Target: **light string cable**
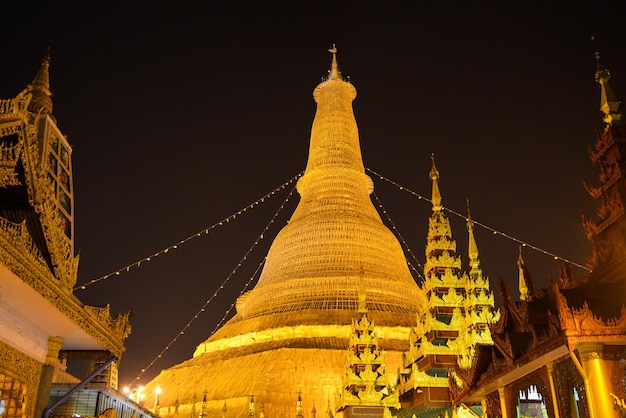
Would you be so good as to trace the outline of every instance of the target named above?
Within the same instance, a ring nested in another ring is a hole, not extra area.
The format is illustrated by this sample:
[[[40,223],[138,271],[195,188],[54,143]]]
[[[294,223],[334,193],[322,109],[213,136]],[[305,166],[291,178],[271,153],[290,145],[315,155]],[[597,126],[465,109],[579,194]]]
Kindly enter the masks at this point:
[[[151,368],[170,348],[198,318],[201,313],[205,311],[207,306],[217,297],[220,292],[236,273],[262,239],[263,240],[265,235],[278,216],[284,208],[294,193],[296,188],[294,185],[289,194],[285,199],[267,224],[235,267],[212,295],[205,302],[201,307],[189,321],[146,367],[142,369],[134,380],[139,381],[145,372]],[[236,306],[236,301],[250,286],[260,271],[265,262],[264,258],[249,279],[235,300],[227,310],[220,321],[211,334],[212,336],[220,326],[225,322],[233,308]],[[301,172],[290,181],[290,182],[302,175]]]
[[[491,232],[495,235],[499,235],[503,237],[519,244],[523,247],[527,247],[551,257],[557,260],[561,261],[590,272],[591,269],[583,265],[560,256],[514,237],[480,222],[473,220],[474,224],[479,226]],[[366,168],[366,170],[383,180],[399,188],[400,190],[405,191],[415,196],[419,199],[432,203],[431,200],[403,186],[396,182],[385,177],[369,168]],[[466,216],[460,213],[446,207],[443,207],[444,210],[465,220],[467,220]]]
[[[406,241],[403,237],[393,221],[387,211],[383,206],[379,198],[375,192],[372,193],[379,207],[382,212],[386,217],[388,221],[391,225],[394,232],[400,240],[410,255],[412,259],[423,272],[424,270],[423,266],[414,254]],[[412,264],[410,260],[407,260],[407,263],[413,272],[414,271],[421,280],[425,280],[421,272]]]
[[[284,189],[298,179],[302,175],[302,171],[281,185],[245,207],[225,218],[208,227],[203,230],[185,238],[174,244],[140,260],[86,283],[73,288],[74,291],[79,290],[83,290],[88,286],[107,279],[114,276],[119,276],[121,273],[130,271],[131,268],[140,267],[142,263],[149,262],[155,258],[177,248],[193,239],[200,237],[204,235],[208,235],[211,230],[228,223],[239,215],[244,213],[258,205],[265,202],[265,200]]]

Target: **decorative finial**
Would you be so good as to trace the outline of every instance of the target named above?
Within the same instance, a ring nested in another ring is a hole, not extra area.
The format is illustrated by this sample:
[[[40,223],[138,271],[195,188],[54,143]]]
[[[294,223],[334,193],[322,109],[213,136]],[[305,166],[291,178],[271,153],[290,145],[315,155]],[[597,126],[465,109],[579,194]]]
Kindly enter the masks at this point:
[[[28,85],[28,90],[32,96],[31,100],[28,106],[28,111],[35,113],[46,113],[51,114],[53,106],[52,101],[52,93],[50,89],[49,74],[50,56],[49,49],[42,61],[41,66],[34,78],[32,83]]]
[[[529,299],[528,288],[524,272],[524,261],[522,257],[522,247],[520,244],[518,259],[517,263],[519,272],[519,281],[518,285],[520,294],[520,300],[525,301]]]
[[[596,51],[595,56],[597,63],[597,68],[595,74],[595,81],[599,84],[601,91],[601,97],[600,110],[604,113],[603,121],[607,124],[606,129],[616,123],[621,124],[621,120],[622,114],[619,109],[620,103],[609,85],[609,81],[611,78],[611,73],[602,64],[600,60],[600,53]],[[595,37],[592,36],[592,40],[595,42]]]
[[[431,202],[433,206],[433,211],[442,211],[441,200],[442,202],[441,196],[438,185],[439,173],[436,167],[435,162],[435,157],[434,153],[431,154],[432,166],[429,175],[432,182],[432,193]]]
[[[480,263],[478,258],[479,256],[478,246],[477,245],[474,234],[474,223],[471,217],[470,209],[469,198],[466,199],[467,209],[467,228],[469,237],[468,240],[468,253],[469,263],[472,270],[473,271],[479,267]]]
[[[337,49],[335,44],[333,42],[333,47],[327,50],[331,53],[332,53],[332,59],[331,68],[329,72],[329,80],[336,79],[341,79],[341,74],[338,67],[336,55],[337,53]]]

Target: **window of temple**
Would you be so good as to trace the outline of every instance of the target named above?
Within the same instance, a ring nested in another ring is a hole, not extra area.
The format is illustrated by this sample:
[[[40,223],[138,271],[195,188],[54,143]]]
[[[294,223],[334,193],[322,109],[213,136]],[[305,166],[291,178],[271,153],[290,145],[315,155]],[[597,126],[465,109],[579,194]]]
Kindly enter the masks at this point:
[[[10,376],[0,373],[0,417],[5,418],[23,418],[25,415],[25,410],[26,384],[23,382]]]
[[[70,240],[72,237],[72,228],[71,226],[73,217],[72,210],[72,200],[73,196],[71,176],[71,166],[70,149],[67,143],[54,129],[50,129],[48,134],[46,150],[48,155],[47,160],[47,168],[48,174],[47,179],[48,183],[52,188],[58,208],[58,215],[62,225],[65,234]]]
[[[538,391],[536,385],[531,385],[525,390],[520,390],[519,392],[517,408],[517,418],[549,418],[546,406],[542,396]]]

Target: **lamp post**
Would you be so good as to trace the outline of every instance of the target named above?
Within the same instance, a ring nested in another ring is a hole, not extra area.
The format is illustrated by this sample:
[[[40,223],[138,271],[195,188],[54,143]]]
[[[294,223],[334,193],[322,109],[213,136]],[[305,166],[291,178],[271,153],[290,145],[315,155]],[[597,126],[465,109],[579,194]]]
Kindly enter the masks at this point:
[[[129,400],[138,404],[141,405],[145,396],[143,392],[144,388],[143,386],[139,386],[139,387],[131,389],[128,387],[124,387],[123,390]]]
[[[161,388],[160,387],[156,387],[155,390],[155,399],[154,408],[155,414],[157,417],[160,416],[160,409],[159,396],[161,392]]]

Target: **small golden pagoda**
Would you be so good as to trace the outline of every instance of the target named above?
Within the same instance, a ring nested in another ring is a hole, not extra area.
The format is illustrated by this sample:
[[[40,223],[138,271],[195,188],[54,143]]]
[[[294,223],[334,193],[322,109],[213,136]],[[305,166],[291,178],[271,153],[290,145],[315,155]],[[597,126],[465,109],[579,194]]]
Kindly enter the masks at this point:
[[[365,173],[352,104],[357,90],[341,76],[334,47],[329,75],[313,92],[317,108],[311,131],[309,156],[305,172],[296,186],[301,199],[289,222],[279,233],[272,244],[257,286],[237,300],[237,313],[228,323],[199,345],[191,359],[162,371],[147,387],[148,394],[156,386],[164,387],[161,414],[177,401],[172,393],[179,393],[179,415],[187,415],[195,403],[191,397],[197,388],[207,387],[208,414],[221,409],[226,400],[228,407],[226,417],[239,417],[247,414],[249,394],[253,393],[256,401],[264,405],[265,416],[296,416],[296,406],[300,395],[302,411],[310,411],[327,404],[337,388],[341,386],[345,363],[345,350],[350,344],[352,319],[358,307],[358,281],[362,274],[367,294],[368,318],[377,322],[380,348],[385,350],[388,370],[397,370],[401,365],[401,352],[408,350],[409,329],[423,300],[422,293],[410,273],[400,244],[392,232],[384,225],[371,200],[373,183]],[[168,386],[181,389],[167,391]]]
[[[400,405],[398,393],[392,386],[385,368],[386,364],[383,351],[378,348],[378,334],[373,322],[368,320],[364,285],[362,277],[360,281],[359,314],[361,319],[353,319],[349,351],[346,370],[344,375],[342,390],[338,393],[337,410],[343,412],[343,417],[391,417],[389,408],[399,409]]]
[[[425,280],[423,287],[427,302],[410,334],[410,348],[404,357],[404,371],[400,377],[400,389],[403,409],[428,411],[433,416],[446,413],[451,406],[449,390],[457,365],[463,368],[471,367],[476,344],[493,345],[488,325],[498,320],[499,312],[494,310],[494,298],[487,278],[482,275],[474,233],[474,225],[468,210],[467,227],[469,235],[468,253],[470,270],[469,274],[462,271],[461,257],[456,255],[456,242],[452,237],[450,222],[444,212],[439,185],[439,175],[433,155],[430,176],[432,183],[432,214],[430,218],[426,247]]]

